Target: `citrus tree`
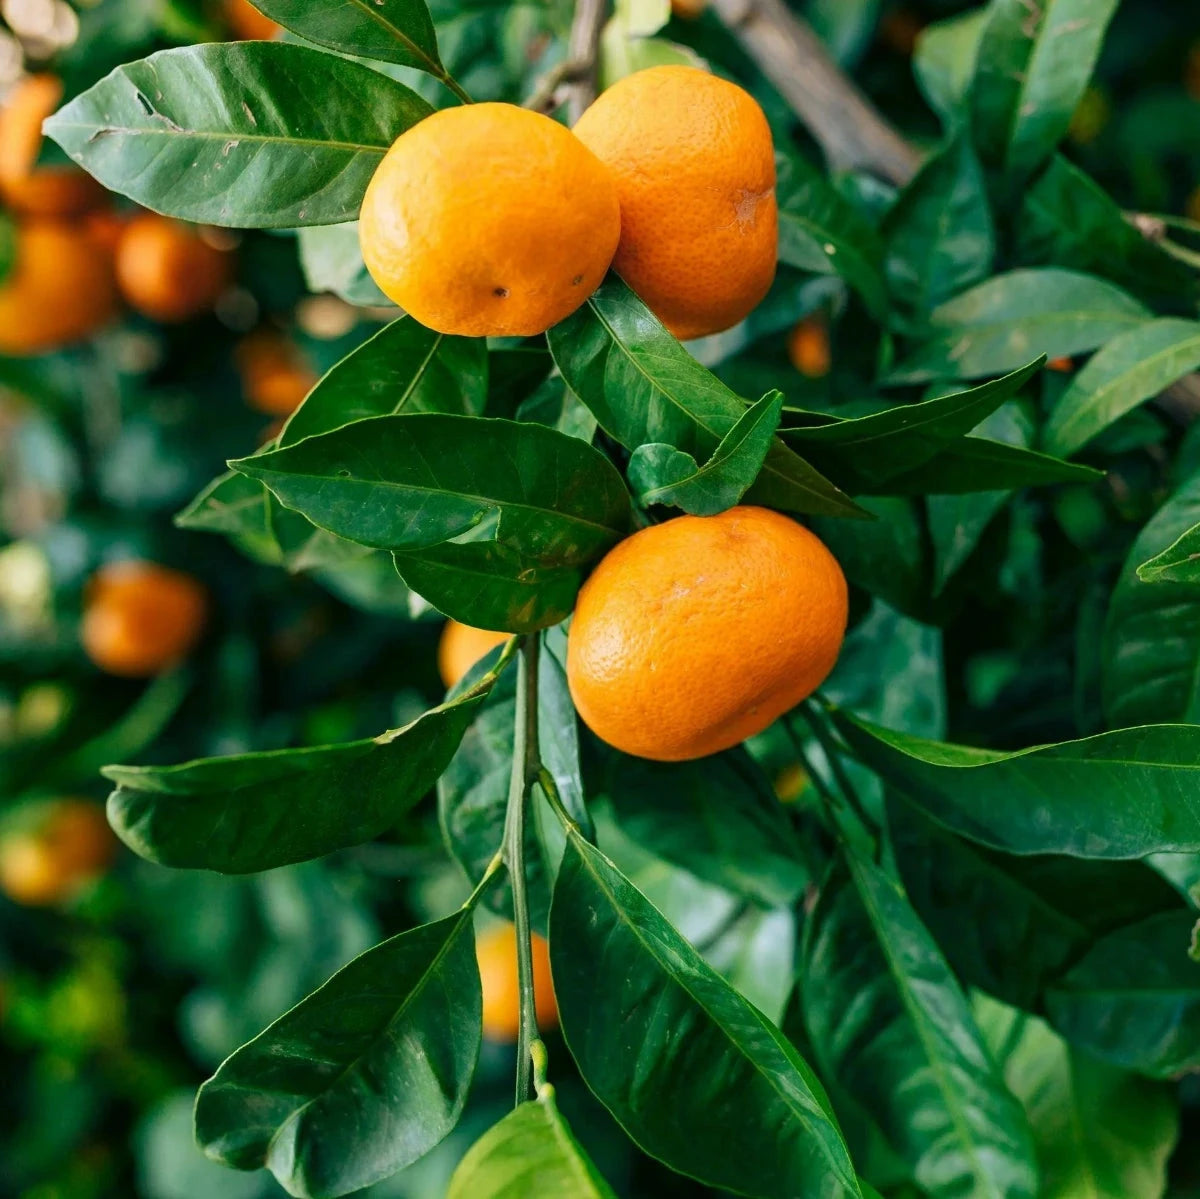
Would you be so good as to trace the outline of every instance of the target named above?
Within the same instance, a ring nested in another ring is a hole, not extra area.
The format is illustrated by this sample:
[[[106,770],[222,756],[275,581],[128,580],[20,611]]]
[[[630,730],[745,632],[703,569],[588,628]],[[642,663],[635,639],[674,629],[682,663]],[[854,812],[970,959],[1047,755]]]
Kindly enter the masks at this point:
[[[49,118],[49,137],[105,186],[169,218],[240,229],[295,230],[310,283],[361,305],[405,310],[326,374],[258,453],[238,456],[177,518],[184,529],[221,533],[257,562],[344,579],[492,634],[447,672],[446,701],[373,737],[155,766],[110,765],[109,821],[126,844],[153,863],[239,875],[307,861],[389,835],[434,788],[445,850],[471,881],[463,906],[370,947],[224,1061],[197,1095],[194,1131],[206,1153],[237,1170],[268,1168],[292,1195],[341,1196],[412,1166],[452,1131],[465,1108],[484,1030],[505,1028],[485,985],[498,969],[516,971],[516,1105],[464,1157],[449,1187],[455,1196],[613,1194],[558,1112],[553,1081],[572,1068],[644,1153],[710,1187],[757,1196],[1161,1194],[1181,1101],[1168,1081],[1200,1062],[1200,968],[1190,954],[1200,847],[1194,684],[1199,630],[1195,437],[1178,429],[1195,409],[1200,327],[1188,220],[1128,213],[1058,147],[1080,117],[1115,0],[998,0],[925,30],[913,61],[926,106],[908,142],[845,80],[808,26],[781,3],[718,3],[693,24],[659,4],[518,7],[260,0],[282,39],[168,49],[118,68]],[[503,941],[474,943],[480,908],[512,918]],[[847,58],[863,32],[820,5]],[[549,1055],[538,1022],[563,1032]]]

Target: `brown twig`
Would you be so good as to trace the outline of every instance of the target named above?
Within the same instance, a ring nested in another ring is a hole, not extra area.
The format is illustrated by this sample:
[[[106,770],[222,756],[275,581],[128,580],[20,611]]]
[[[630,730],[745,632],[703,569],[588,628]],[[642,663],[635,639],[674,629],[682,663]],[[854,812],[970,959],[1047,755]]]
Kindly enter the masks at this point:
[[[738,41],[810,131],[834,169],[866,169],[900,186],[910,181],[920,162],[919,152],[894,129],[832,59],[821,40],[806,23],[795,15],[781,0],[712,0],[714,9]]]
[[[607,0],[577,0],[569,36],[566,57],[543,76],[532,94],[523,102],[522,106],[548,115],[567,103],[570,123],[574,124],[596,97],[600,40],[607,15]]]

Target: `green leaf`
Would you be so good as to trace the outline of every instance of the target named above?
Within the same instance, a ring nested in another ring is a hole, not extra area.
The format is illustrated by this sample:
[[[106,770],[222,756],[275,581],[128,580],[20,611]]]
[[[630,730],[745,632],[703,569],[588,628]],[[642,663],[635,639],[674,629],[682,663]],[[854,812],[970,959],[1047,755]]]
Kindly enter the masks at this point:
[[[615,1199],[615,1195],[582,1148],[558,1110],[552,1088],[535,1101],[527,1101],[508,1114],[473,1145],[454,1172],[445,1199],[528,1199],[532,1196],[560,1196],[564,1199]]]
[[[1105,711],[1113,724],[1182,720],[1193,721],[1200,716],[1200,583],[1182,582],[1167,586],[1140,578],[1137,569],[1177,543],[1200,519],[1200,473],[1188,480],[1157,512],[1134,541],[1109,601],[1102,644],[1102,686]]]
[[[450,917],[395,936],[358,957],[246,1045],[234,1052],[199,1090],[195,1113],[196,1138],[209,1156],[237,1169],[269,1168],[289,1195],[327,1197],[343,1195],[385,1178],[420,1158],[454,1128],[465,1105],[481,1041],[481,994],[474,949],[472,910],[470,905]]]
[[[856,861],[837,867],[824,885],[805,931],[801,971],[801,1000],[809,1036],[825,1074],[835,1078],[874,1119],[891,1147],[912,1170],[916,1183],[931,1196],[1015,1199],[1037,1194],[1031,1137],[1025,1118],[990,1059],[965,998],[940,952],[896,884],[871,863]]]
[[[707,463],[700,467],[690,455],[661,443],[638,446],[631,457],[627,473],[642,505],[664,504],[678,507],[693,515],[715,515],[735,505],[753,484],[770,449],[782,412],[783,394],[774,390],[750,407],[723,438]]]
[[[604,855],[573,833],[568,840],[551,907],[550,951],[561,1024],[569,1048],[589,1086],[641,1148],[677,1170],[710,1185],[770,1199],[812,1194],[834,1199],[860,1195],[851,1163],[820,1083],[783,1036],[715,972]]]
[[[118,785],[108,800],[108,819],[121,839],[139,855],[167,866],[209,869],[225,873],[250,873],[312,858],[378,838],[429,791],[450,761],[466,729],[496,677],[489,674],[470,691],[426,713],[408,725],[371,739],[315,748],[259,752],[165,767],[108,766],[102,773]]]
[[[1028,361],[1031,355],[1068,356],[1092,350],[1115,336],[1150,319],[1149,311],[1125,291],[1103,280],[1076,272],[1052,268],[1015,270],[992,277],[932,311],[929,336],[888,377],[891,383],[912,383],[937,378],[969,378],[1007,372]]]
[[[1041,1176],[1040,1199],[1161,1199],[1166,1187],[1167,1161],[1177,1136],[1179,1121],[1172,1089],[1118,1069],[1070,1048],[1042,1022],[979,996],[975,1001],[980,1023],[998,1053],[1008,1085],[1025,1107],[1034,1133]]]
[[[297,510],[314,525],[358,544],[395,551],[420,550],[474,531],[511,546],[541,564],[575,568],[600,556],[619,540],[630,522],[629,498],[618,472],[602,454],[584,442],[539,425],[468,416],[418,413],[374,417],[292,445],[231,463],[235,470],[265,483],[286,507]]]
[[[1106,28],[1116,9],[1118,0],[1040,0],[1036,5],[1024,0],[992,0],[979,48],[971,94],[972,128],[982,158],[1015,177],[1027,175],[1052,152],[1066,132],[1096,63]]]
[[[5,211],[0,211],[0,285],[4,282],[15,266],[17,255],[17,227],[11,215]]]
[[[790,427],[780,431],[785,442],[802,449],[822,471],[841,479],[849,491],[862,494],[905,472],[924,465],[948,447],[955,446],[975,427],[1016,393],[1045,363],[1041,356],[1008,375],[967,390],[913,404],[898,404],[879,413],[807,427]],[[803,418],[788,412],[788,422]]]
[[[236,472],[228,472],[211,482],[174,520],[179,528],[224,534],[251,557],[268,564],[280,564],[283,556],[272,529],[268,493],[262,485]]]
[[[976,67],[980,45],[988,15],[987,9],[982,7],[927,25],[918,37],[913,57],[913,67],[917,82],[927,101],[946,126],[952,126],[958,122]]]
[[[1193,584],[1200,583],[1200,524],[1190,527],[1166,549],[1137,567],[1137,578],[1143,582],[1167,582]]]
[[[152,209],[189,220],[227,226],[272,228],[331,224],[355,219],[366,188],[383,155],[400,134],[432,112],[430,106],[407,87],[360,64],[304,47],[280,43],[242,42],[169,49],[118,69],[64,107],[46,123],[46,131],[77,162],[108,187]]]
[[[434,26],[424,0],[341,0],[337,3],[314,4],[312,0],[253,0],[255,6],[278,23],[309,41],[344,54],[414,67],[440,78],[446,73],[439,57]]]
[[[977,748],[924,739],[872,725],[838,709],[833,717],[855,756],[898,790],[921,812],[953,832],[994,848],[1017,854],[1057,853],[1089,858],[1133,858],[1159,851],[1193,852],[1200,849],[1200,805],[1195,803],[1195,776],[1200,755],[1200,725],[1157,725],[1116,730],[1079,740],[1009,752]]]
[[[1074,1045],[1103,1060],[1153,1077],[1166,1078],[1200,1066],[1200,965],[1188,955],[1196,913],[1181,911],[1161,914],[1116,931],[1096,943],[1088,954],[1046,996],[1047,1017],[1058,1032]]]
[[[976,846],[939,826],[902,801],[892,800],[887,809],[897,861],[908,897],[961,980],[1019,1007],[1036,1010],[1046,986],[1084,956],[1099,936],[1158,912],[1181,909],[1179,893],[1142,862],[1092,862],[1077,858],[1046,855],[1019,857]]]
[[[674,339],[624,283],[611,276],[584,306],[547,333],[550,349],[567,384],[592,411],[604,430],[631,451],[649,443],[667,443],[700,461],[708,458],[745,412],[745,404]],[[861,514],[855,503],[779,442],[772,445],[758,480],[748,493],[750,501],[797,512],[815,512],[844,516]]]
[[[959,135],[929,157],[889,211],[883,224],[887,247],[887,272],[892,294],[916,314],[923,315],[989,274],[995,251],[995,235],[983,173],[968,139]]]
[[[309,291],[316,293],[329,292],[355,306],[388,307],[392,303],[370,276],[361,253],[358,222],[302,227],[296,231],[301,265]]]
[[[277,443],[280,448],[368,417],[423,412],[475,415],[482,413],[487,395],[487,350],[483,340],[444,335],[425,328],[406,315],[381,330],[331,369],[321,380],[288,421]]]
[[[886,311],[888,300],[884,276],[884,247],[878,232],[830,183],[823,174],[797,154],[777,154],[777,192],[780,233],[779,256],[783,263],[801,270],[840,277],[862,297],[869,310],[877,316]]]
[[[1200,367],[1200,322],[1171,318],[1157,319],[1121,334],[1102,347],[1077,374],[1053,410],[1044,430],[1044,445],[1049,453],[1064,456],[1076,452],[1124,415],[1184,375]]]

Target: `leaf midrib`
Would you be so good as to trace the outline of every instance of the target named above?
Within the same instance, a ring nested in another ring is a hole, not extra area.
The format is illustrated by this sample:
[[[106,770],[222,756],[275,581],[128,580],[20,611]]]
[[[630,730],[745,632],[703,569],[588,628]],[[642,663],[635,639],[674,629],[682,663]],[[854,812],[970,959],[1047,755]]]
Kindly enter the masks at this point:
[[[422,69],[437,79],[442,79],[445,75],[445,69],[438,60],[419,47],[413,39],[389,20],[371,4],[363,0],[349,0],[350,3],[386,30],[412,54],[426,64]]]
[[[383,144],[371,144],[271,134],[251,134],[163,127],[133,127],[102,124],[98,122],[56,121],[48,131],[65,130],[93,131],[89,142],[98,134],[110,135],[119,134],[142,137],[160,137],[242,143],[282,144],[370,154],[384,155],[389,147]]]

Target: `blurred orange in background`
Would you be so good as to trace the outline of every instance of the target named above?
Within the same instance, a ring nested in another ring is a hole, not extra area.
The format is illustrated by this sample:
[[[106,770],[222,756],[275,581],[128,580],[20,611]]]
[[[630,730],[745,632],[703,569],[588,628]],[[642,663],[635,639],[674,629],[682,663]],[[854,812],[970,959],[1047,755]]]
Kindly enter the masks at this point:
[[[115,856],[117,843],[106,822],[103,808],[83,799],[62,799],[40,803],[18,811],[11,820],[9,828],[0,838],[0,889],[15,902],[31,906],[48,906],[68,900],[105,872]]]
[[[245,337],[236,349],[236,360],[247,402],[256,410],[270,416],[287,417],[297,408],[317,382],[316,372],[309,366],[298,346],[276,330],[262,329]]]

